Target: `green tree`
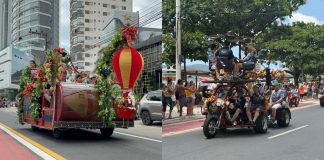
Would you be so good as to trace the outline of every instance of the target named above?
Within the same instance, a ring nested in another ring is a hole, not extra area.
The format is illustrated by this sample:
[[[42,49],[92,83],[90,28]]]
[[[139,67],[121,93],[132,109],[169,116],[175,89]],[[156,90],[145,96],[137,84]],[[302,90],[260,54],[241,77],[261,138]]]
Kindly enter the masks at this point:
[[[294,82],[296,86],[298,84],[298,80],[302,73],[312,75],[319,75],[324,73],[324,68],[323,63],[324,59],[324,25],[316,25],[313,23],[308,23],[298,22],[291,25],[282,24],[269,28],[264,32],[257,37],[258,47],[266,51],[268,51],[261,55],[262,59],[270,61],[279,61],[283,62],[285,67],[286,67],[290,70],[286,71],[294,76]]]
[[[277,1],[269,0],[249,0],[245,1],[237,0],[182,0],[181,8],[182,32],[182,52],[186,57],[187,59],[194,60],[200,60],[207,61],[206,51],[210,42],[207,41],[206,35],[224,34],[228,31],[232,31],[236,36],[252,37],[261,32],[271,25],[278,19],[292,14],[292,12],[298,9],[298,7],[306,3],[306,0],[289,0],[285,1],[281,0]],[[175,17],[175,0],[163,0],[163,36],[164,43],[163,62],[172,65],[175,63],[175,29],[174,29],[176,20]],[[233,44],[237,46],[241,44]]]

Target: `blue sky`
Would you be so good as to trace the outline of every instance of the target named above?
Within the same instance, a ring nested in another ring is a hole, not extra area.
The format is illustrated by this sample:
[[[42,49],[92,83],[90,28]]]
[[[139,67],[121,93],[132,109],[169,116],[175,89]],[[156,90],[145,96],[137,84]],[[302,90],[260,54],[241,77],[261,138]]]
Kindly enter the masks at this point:
[[[324,0],[307,0],[306,4],[305,5],[300,7],[297,11],[292,14],[292,17],[288,17],[287,20],[288,23],[299,21],[308,22],[313,22],[320,25],[324,24]],[[187,59],[187,63],[188,65],[193,64],[205,64],[201,61],[190,62],[190,60],[188,60]],[[232,49],[233,51],[235,56],[238,57],[238,48],[234,48]],[[281,66],[280,65],[276,66],[273,65],[270,67],[275,68],[281,68]]]

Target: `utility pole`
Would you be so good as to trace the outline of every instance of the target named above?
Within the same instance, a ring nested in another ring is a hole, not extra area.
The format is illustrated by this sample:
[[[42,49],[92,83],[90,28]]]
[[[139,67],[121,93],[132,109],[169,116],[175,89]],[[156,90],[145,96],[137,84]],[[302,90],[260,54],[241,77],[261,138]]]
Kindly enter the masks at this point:
[[[180,1],[182,0],[176,0],[176,80],[181,79],[181,5]]]

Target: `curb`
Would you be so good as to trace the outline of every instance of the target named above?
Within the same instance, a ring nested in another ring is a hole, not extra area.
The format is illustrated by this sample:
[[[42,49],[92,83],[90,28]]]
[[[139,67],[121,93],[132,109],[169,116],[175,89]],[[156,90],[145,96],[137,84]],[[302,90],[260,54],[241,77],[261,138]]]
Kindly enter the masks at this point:
[[[195,116],[187,116],[179,117],[175,118],[162,121],[162,125],[165,125],[178,123],[191,121],[200,119],[204,119],[206,117],[203,115],[197,115]]]

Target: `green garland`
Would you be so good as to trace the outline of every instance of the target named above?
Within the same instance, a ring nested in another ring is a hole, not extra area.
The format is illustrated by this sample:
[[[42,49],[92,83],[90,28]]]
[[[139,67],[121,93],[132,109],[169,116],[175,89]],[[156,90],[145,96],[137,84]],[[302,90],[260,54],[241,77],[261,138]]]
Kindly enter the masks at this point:
[[[98,91],[100,96],[99,99],[99,104],[100,110],[98,114],[99,118],[100,118],[105,122],[109,124],[114,126],[113,120],[116,117],[114,108],[113,107],[115,103],[120,101],[123,100],[122,94],[122,90],[121,89],[117,87],[113,87],[113,74],[107,75],[109,76],[104,75],[103,70],[112,70],[112,65],[111,67],[113,57],[115,52],[116,52],[120,49],[125,46],[127,46],[127,42],[123,37],[121,32],[117,32],[114,36],[111,43],[104,49],[103,53],[100,58],[97,62],[96,72],[97,76],[97,82],[96,86],[95,86]]]
[[[51,69],[50,70],[46,70],[46,65],[42,65],[38,68],[42,70],[42,71],[45,77],[48,77],[48,82],[42,82],[41,78],[39,77],[34,79],[35,88],[31,91],[29,97],[30,99],[31,115],[34,120],[38,119],[41,113],[41,104],[39,99],[41,96],[44,88],[49,84],[50,87],[53,87],[54,91],[57,82],[56,80],[59,66],[58,62],[59,64],[61,62],[62,56],[55,51],[48,51],[47,53],[47,57],[52,63]],[[20,124],[24,124],[23,119],[23,103],[24,91],[28,84],[32,83],[31,76],[31,71],[29,66],[28,66],[22,71],[22,75],[20,78],[20,87],[18,91],[18,93],[16,97],[17,105],[17,110],[18,120]]]
[[[24,124],[23,119],[23,94],[24,88],[27,84],[31,82],[30,72],[30,68],[28,65],[22,72],[22,76],[20,78],[20,85],[17,96],[16,95],[17,106],[17,110],[18,120],[20,124]]]
[[[17,110],[18,120],[20,124],[24,124],[23,119],[23,112],[24,112],[23,108],[23,104],[24,90],[26,86],[30,83],[31,83],[30,71],[30,67],[28,66],[22,71],[22,75],[20,79],[20,87],[18,91],[18,93],[16,97],[17,105]],[[35,83],[38,84],[35,89],[32,90],[29,97],[30,97],[31,114],[33,118],[34,119],[38,119],[41,111],[41,105],[38,98],[41,97],[42,89],[43,91],[43,86],[39,79],[37,79]]]

